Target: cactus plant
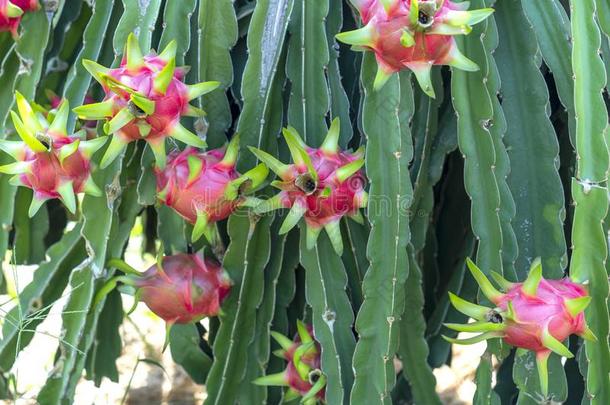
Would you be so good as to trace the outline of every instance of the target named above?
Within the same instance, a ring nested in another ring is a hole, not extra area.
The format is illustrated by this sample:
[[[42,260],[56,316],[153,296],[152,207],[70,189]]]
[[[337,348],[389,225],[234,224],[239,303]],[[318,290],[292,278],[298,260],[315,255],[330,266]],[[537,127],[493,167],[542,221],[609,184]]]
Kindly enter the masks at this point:
[[[117,380],[122,323],[134,316],[133,307],[157,314],[168,326],[159,330],[174,359],[206,392],[205,404],[262,403],[347,404],[444,403],[436,387],[435,369],[452,363],[454,345],[476,343],[486,345],[476,368],[474,403],[610,403],[608,245],[608,75],[610,71],[610,9],[604,0],[276,0],[149,0],[0,0],[0,291],[0,399],[19,400],[24,384],[23,358],[52,307],[62,299],[63,313],[49,321],[62,324],[47,380],[34,393],[40,404],[79,403],[81,380]],[[138,259],[150,262],[145,273],[128,266]],[[36,265],[32,279],[22,279],[27,265]],[[134,307],[121,305],[126,295],[133,295]]]

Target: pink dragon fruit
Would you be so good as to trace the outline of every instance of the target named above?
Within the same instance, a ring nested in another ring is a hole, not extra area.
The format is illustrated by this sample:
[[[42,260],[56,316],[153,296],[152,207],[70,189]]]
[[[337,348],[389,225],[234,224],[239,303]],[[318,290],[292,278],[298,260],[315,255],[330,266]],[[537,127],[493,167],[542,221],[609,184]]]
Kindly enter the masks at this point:
[[[253,169],[240,176],[235,168],[239,147],[239,135],[235,135],[227,147],[204,152],[200,152],[192,148],[170,154],[169,163],[164,170],[156,169],[158,199],[163,203],[171,207],[190,223],[194,225],[192,236],[193,241],[198,240],[204,234],[210,243],[216,245],[219,240],[215,223],[226,218],[235,211],[237,207],[251,203],[251,199],[244,195],[254,190],[262,184],[268,175],[268,168],[262,163]]]
[[[205,147],[205,141],[181,125],[180,119],[183,115],[201,117],[206,114],[201,110],[188,104],[190,101],[217,88],[220,82],[205,82],[194,85],[186,85],[183,81],[186,72],[185,68],[176,68],[175,58],[177,46],[175,41],[170,42],[162,53],[158,55],[152,53],[143,57],[137,38],[130,33],[120,67],[115,69],[108,69],[90,60],[83,61],[85,67],[102,86],[107,95],[104,101],[75,108],[74,110],[81,119],[94,120],[108,119],[103,130],[108,134],[114,134],[112,141],[101,161],[101,167],[105,168],[118,156],[122,153],[128,143],[141,139],[147,141],[153,152],[158,167],[164,168],[166,163],[165,138],[172,137],[189,145],[197,147]]]
[[[433,65],[448,65],[467,71],[477,71],[479,66],[465,57],[458,49],[454,35],[467,34],[472,30],[471,26],[486,19],[494,11],[490,8],[468,11],[468,2],[456,3],[449,0],[351,0],[360,12],[364,26],[357,30],[338,34],[337,39],[359,49],[374,51],[379,66],[374,85],[376,89],[381,88],[394,73],[406,68],[413,70],[421,87],[429,96],[434,97],[434,92],[430,77],[430,72]]]
[[[364,164],[364,152],[362,148],[354,153],[340,151],[338,146],[339,130],[339,120],[335,118],[322,145],[319,149],[307,147],[294,128],[288,127],[283,133],[295,164],[285,165],[266,152],[250,147],[251,151],[281,178],[271,184],[280,189],[280,193],[255,207],[255,213],[259,214],[282,208],[291,208],[280,229],[281,234],[288,232],[304,217],[307,227],[307,247],[311,250],[315,245],[322,227],[326,230],[337,254],[342,255],[343,245],[340,229],[340,219],[346,215],[361,223],[363,219],[358,209],[367,205],[368,196],[365,190],[366,180],[361,169]]]
[[[290,387],[284,398],[285,403],[302,396],[300,403],[307,405],[314,405],[320,401],[324,403],[325,397],[326,377],[321,370],[320,354],[321,352],[319,343],[314,340],[312,327],[297,320],[298,333],[294,341],[276,332],[271,332],[272,337],[277,341],[281,348],[273,353],[288,362],[287,368],[281,373],[264,376],[253,381],[254,384],[267,386],[272,385]]]
[[[73,214],[76,210],[76,194],[83,192],[95,196],[101,196],[102,192],[91,179],[91,157],[107,140],[103,138],[86,141],[82,140],[82,132],[68,137],[66,128],[69,112],[68,102],[64,101],[59,107],[50,125],[42,114],[36,113],[22,95],[16,92],[16,101],[21,118],[14,112],[10,112],[16,131],[24,142],[0,140],[0,148],[15,159],[16,163],[0,166],[0,173],[14,174],[10,184],[25,186],[32,189],[34,193],[28,215],[33,216],[46,200],[59,198]]]
[[[584,311],[591,300],[584,286],[575,283],[568,279],[556,280],[545,280],[542,276],[542,268],[540,259],[536,259],[532,264],[527,280],[522,283],[510,283],[497,273],[492,272],[492,277],[507,291],[503,294],[493,286],[483,273],[469,258],[467,263],[471,273],[477,281],[483,293],[496,307],[489,308],[468,302],[450,293],[450,299],[455,308],[476,320],[476,322],[464,325],[458,324],[445,324],[448,328],[462,332],[483,332],[473,338],[458,340],[445,337],[449,342],[461,344],[471,344],[492,338],[501,338],[508,344],[523,350],[533,351],[536,355],[542,394],[548,397],[548,382],[547,363],[549,355],[553,352],[569,358],[574,356],[563,343],[572,333],[589,340],[595,340],[595,336],[586,325]]]
[[[146,304],[151,311],[167,322],[168,326],[177,323],[181,324],[195,322],[204,318],[218,315],[220,311],[220,306],[231,290],[231,282],[225,271],[215,260],[207,258],[203,261],[197,254],[177,254],[172,256],[158,257],[156,265],[151,266],[146,272],[141,273],[131,267],[121,260],[113,259],[108,262],[107,266],[117,268],[127,274],[113,278],[98,294],[96,302],[115,287],[118,281],[136,288],[136,304],[140,300]]]
[[[38,0],[0,0],[0,32],[10,32],[14,39],[18,38],[18,33],[17,31],[22,17],[25,12],[34,11],[39,8]]]

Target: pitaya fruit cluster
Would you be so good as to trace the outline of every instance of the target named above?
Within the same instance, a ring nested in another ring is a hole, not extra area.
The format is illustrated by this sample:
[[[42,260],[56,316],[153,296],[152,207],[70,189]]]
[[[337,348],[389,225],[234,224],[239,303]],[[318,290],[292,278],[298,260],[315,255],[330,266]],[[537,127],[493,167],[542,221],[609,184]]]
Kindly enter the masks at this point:
[[[84,66],[101,85],[106,93],[104,101],[75,108],[79,118],[89,120],[107,120],[103,130],[108,134],[115,134],[101,162],[101,167],[105,168],[124,150],[128,143],[141,139],[147,142],[155,155],[156,163],[159,168],[164,168],[166,163],[165,138],[172,137],[194,147],[205,147],[205,141],[181,125],[180,120],[183,115],[200,117],[206,114],[202,110],[190,105],[190,101],[217,88],[220,82],[204,82],[194,85],[186,85],[183,81],[186,72],[185,68],[177,68],[175,59],[177,46],[175,41],[170,42],[162,53],[143,55],[135,35],[130,33],[119,69],[108,69],[90,60],[83,60]]]
[[[445,337],[449,342],[461,344],[471,344],[493,338],[501,338],[508,344],[523,350],[533,351],[536,355],[542,395],[548,397],[548,380],[547,363],[549,355],[553,352],[570,359],[573,355],[563,343],[572,333],[589,340],[596,340],[595,336],[586,325],[584,311],[591,301],[585,287],[568,279],[554,280],[547,280],[542,277],[542,268],[540,259],[536,259],[532,264],[527,280],[522,283],[511,283],[498,274],[492,272],[492,276],[505,291],[505,294],[498,291],[475,264],[468,258],[467,263],[469,270],[478,283],[483,293],[496,307],[489,308],[468,302],[450,293],[450,300],[457,310],[475,319],[476,322],[464,325],[458,324],[445,324],[448,328],[463,332],[483,332],[473,338],[458,340]]]
[[[479,67],[461,53],[453,36],[467,34],[472,30],[471,26],[482,21],[494,12],[489,8],[467,11],[469,2],[455,3],[449,0],[352,0],[358,9],[364,26],[356,30],[338,34],[337,39],[359,49],[374,51],[379,66],[374,85],[376,89],[381,88],[394,73],[406,68],[413,71],[423,91],[434,98],[434,91],[429,74],[433,65],[448,65],[467,71],[476,71]]]
[[[17,133],[23,142],[18,141],[0,140],[0,148],[15,159],[16,163],[0,166],[0,173],[16,175],[9,181],[14,185],[21,185],[32,189],[34,193],[28,214],[32,217],[46,200],[59,198],[73,214],[76,210],[76,194],[85,193],[95,196],[101,196],[102,192],[93,181],[91,177],[91,156],[105,143],[106,139],[100,138],[87,141],[82,140],[82,132],[69,136],[66,128],[69,115],[69,106],[67,101],[62,101],[50,124],[41,113],[35,112],[23,96],[17,92],[16,101],[19,113],[10,112]]]
[[[309,405],[314,405],[320,402],[325,403],[326,376],[322,373],[320,358],[321,351],[319,343],[314,339],[311,326],[297,320],[297,334],[294,341],[276,332],[271,332],[272,336],[282,348],[274,352],[275,355],[286,360],[288,364],[285,370],[281,373],[264,376],[253,381],[254,384],[267,386],[272,385],[289,387],[283,401],[289,402],[302,396],[300,404]]]
[[[156,264],[152,266],[144,273],[140,273],[121,260],[115,259],[109,261],[107,265],[122,270],[127,275],[114,278],[98,294],[97,300],[114,288],[118,281],[136,288],[136,302],[141,301],[145,303],[151,311],[164,320],[170,326],[175,323],[181,324],[195,322],[204,318],[218,315],[220,311],[220,306],[229,293],[232,285],[227,273],[215,260],[209,258],[203,259],[195,254],[178,254],[170,256],[159,257]]]
[[[164,170],[156,169],[157,185],[157,196],[159,201],[171,207],[190,223],[194,225],[192,236],[192,241],[197,241],[203,234],[211,244],[216,245],[219,239],[215,222],[225,219],[234,212],[237,207],[247,204],[252,201],[245,195],[258,188],[267,178],[268,170],[264,164],[260,164],[251,170],[240,176],[235,167],[239,149],[239,135],[235,134],[227,147],[203,152],[190,148],[170,154],[168,164]]]
[[[254,212],[260,214],[282,208],[291,208],[280,229],[280,235],[288,232],[304,217],[307,227],[306,242],[308,249],[314,248],[321,229],[325,229],[337,254],[342,255],[343,245],[340,229],[340,221],[343,216],[347,216],[362,224],[363,219],[359,209],[366,206],[369,197],[365,190],[366,180],[362,168],[364,164],[364,152],[362,148],[353,153],[339,150],[338,142],[340,129],[339,119],[334,119],[321,148],[312,148],[307,146],[294,128],[288,127],[282,132],[289,147],[294,163],[290,165],[285,165],[266,152],[252,147],[249,148],[255,155],[281,178],[270,184],[282,191],[278,194],[255,207]]]
[[[38,0],[0,0],[0,32],[10,32],[14,39],[18,38],[18,28],[22,17],[25,12],[34,11],[39,8],[39,4]]]

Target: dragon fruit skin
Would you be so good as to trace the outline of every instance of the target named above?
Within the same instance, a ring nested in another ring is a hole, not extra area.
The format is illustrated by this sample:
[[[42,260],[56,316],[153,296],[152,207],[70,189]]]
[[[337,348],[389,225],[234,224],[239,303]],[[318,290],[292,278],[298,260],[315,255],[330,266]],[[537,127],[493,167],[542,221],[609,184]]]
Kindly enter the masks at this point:
[[[297,321],[298,332],[293,341],[277,332],[271,332],[272,336],[282,348],[273,354],[287,360],[287,368],[282,372],[258,378],[252,382],[257,385],[273,385],[290,387],[284,398],[287,402],[302,396],[301,403],[308,405],[314,405],[320,401],[324,403],[325,397],[326,377],[321,370],[321,349],[319,344],[313,336],[313,328],[309,325],[305,325],[302,321]]]
[[[114,134],[112,141],[101,161],[101,167],[105,168],[124,151],[128,143],[142,139],[148,142],[155,156],[157,166],[162,169],[166,163],[165,138],[172,137],[190,146],[205,147],[205,141],[181,125],[180,120],[182,116],[204,117],[205,112],[189,104],[190,101],[217,88],[220,82],[204,82],[194,85],[186,85],[183,81],[186,72],[184,68],[177,68],[175,59],[177,46],[175,41],[170,42],[162,53],[158,55],[153,53],[143,56],[135,34],[129,34],[123,58],[119,68],[108,69],[90,60],[83,61],[85,67],[102,86],[106,94],[104,101],[79,107],[74,110],[81,119],[90,120],[107,119],[103,130],[108,134]]]
[[[16,99],[20,116],[13,112],[11,114],[16,130],[23,142],[0,140],[0,148],[15,159],[16,163],[0,166],[0,173],[13,174],[11,184],[31,188],[34,193],[29,212],[30,217],[34,215],[46,200],[59,198],[73,214],[76,209],[76,194],[85,193],[95,196],[101,196],[102,192],[95,184],[91,177],[92,166],[90,160],[92,155],[105,143],[106,139],[101,138],[85,141],[81,139],[80,133],[68,137],[66,129],[69,112],[68,101],[63,101],[50,124],[41,113],[36,113],[21,94],[17,92]]]
[[[444,337],[452,343],[470,344],[491,338],[501,338],[508,344],[523,350],[529,350],[536,353],[542,396],[548,396],[548,383],[547,362],[551,352],[570,358],[573,354],[561,343],[574,333],[588,340],[595,340],[593,333],[586,325],[584,311],[592,300],[584,287],[568,279],[554,280],[545,280],[542,276],[542,268],[540,259],[536,259],[532,264],[527,280],[522,283],[510,283],[496,273],[492,273],[495,279],[507,292],[502,293],[496,289],[472,261],[467,260],[468,267],[486,297],[497,306],[493,309],[469,303],[450,293],[450,298],[454,306],[461,312],[478,320],[473,323],[464,325],[454,324],[445,324],[448,328],[463,332],[483,332],[482,334],[469,339],[458,340]]]
[[[202,260],[198,255],[179,254],[164,257],[160,264],[155,264],[139,277],[135,277],[134,285],[138,290],[138,295],[141,301],[145,303],[151,311],[170,324],[177,323],[181,324],[195,322],[207,317],[218,315],[222,303],[229,293],[231,288],[231,283],[228,276],[219,264],[210,259]]]
[[[34,11],[39,8],[38,0],[0,0],[0,32],[10,32],[14,39],[18,38],[18,27],[25,12]]]
[[[235,168],[239,147],[239,135],[235,135],[227,147],[204,152],[190,148],[170,154],[168,164],[164,170],[156,169],[158,199],[163,203],[171,207],[190,223],[194,225],[192,238],[195,242],[204,234],[210,243],[217,244],[218,238],[215,223],[228,217],[240,206],[250,202],[245,194],[259,187],[265,180],[268,174],[268,168],[262,164],[240,176]]]
[[[491,8],[467,11],[467,3],[454,3],[449,0],[351,0],[360,12],[364,26],[357,30],[337,34],[337,40],[354,46],[358,49],[374,51],[379,66],[374,85],[376,89],[381,88],[394,73],[406,68],[413,71],[421,87],[430,97],[434,97],[434,91],[430,78],[430,72],[433,65],[447,65],[467,71],[476,71],[479,67],[463,55],[459,50],[453,36],[467,34],[472,30],[471,26],[482,21],[494,12]]]
[[[254,211],[260,214],[282,208],[291,208],[279,232],[286,233],[296,225],[303,216],[307,227],[307,248],[313,248],[322,229],[326,230],[337,254],[341,255],[343,247],[340,229],[340,221],[343,216],[347,216],[359,222],[363,221],[359,209],[367,205],[368,196],[365,190],[366,180],[361,168],[364,166],[363,149],[351,153],[339,150],[338,143],[339,129],[339,120],[335,118],[321,147],[316,149],[306,146],[294,128],[289,127],[283,131],[287,143],[294,161],[293,165],[285,165],[263,151],[253,148],[249,148],[253,153],[281,178],[271,184],[281,190],[277,195],[257,206]]]

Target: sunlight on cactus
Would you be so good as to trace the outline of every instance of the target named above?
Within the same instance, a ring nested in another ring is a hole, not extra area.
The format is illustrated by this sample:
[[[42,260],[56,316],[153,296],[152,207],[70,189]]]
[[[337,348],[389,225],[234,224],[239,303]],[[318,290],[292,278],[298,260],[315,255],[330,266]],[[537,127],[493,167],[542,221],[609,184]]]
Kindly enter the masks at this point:
[[[610,403],[608,231],[610,8],[605,0],[180,0],[0,0],[0,400],[55,404],[183,400],[207,404],[443,404]],[[31,356],[41,357],[34,371]]]

